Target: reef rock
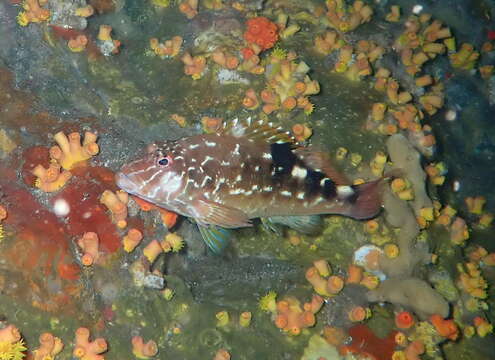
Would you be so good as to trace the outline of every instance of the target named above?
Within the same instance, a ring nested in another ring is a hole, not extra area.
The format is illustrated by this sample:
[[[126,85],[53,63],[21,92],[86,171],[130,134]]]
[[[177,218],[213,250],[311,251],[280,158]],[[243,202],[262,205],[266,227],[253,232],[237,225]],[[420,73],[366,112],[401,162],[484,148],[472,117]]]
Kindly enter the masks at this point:
[[[370,291],[366,294],[367,299],[372,302],[387,302],[407,308],[411,310],[415,313],[423,320],[428,319],[432,314],[437,314],[445,318],[449,316],[449,305],[447,301],[425,281],[414,278],[403,279],[397,278],[386,280],[381,283],[377,289]]]

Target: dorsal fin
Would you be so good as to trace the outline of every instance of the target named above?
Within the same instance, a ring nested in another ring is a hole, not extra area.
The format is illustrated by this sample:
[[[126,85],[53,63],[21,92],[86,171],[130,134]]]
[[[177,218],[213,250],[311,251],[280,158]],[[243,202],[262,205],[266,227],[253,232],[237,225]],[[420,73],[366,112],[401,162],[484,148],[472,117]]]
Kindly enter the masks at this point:
[[[245,120],[240,120],[237,118],[229,122],[224,124],[223,128],[219,131],[219,135],[230,135],[236,137],[245,137],[253,140],[254,141],[263,141],[269,144],[278,143],[295,143],[295,138],[288,132],[284,132],[281,127],[275,127],[272,123],[266,122],[263,120],[253,121],[250,117]]]

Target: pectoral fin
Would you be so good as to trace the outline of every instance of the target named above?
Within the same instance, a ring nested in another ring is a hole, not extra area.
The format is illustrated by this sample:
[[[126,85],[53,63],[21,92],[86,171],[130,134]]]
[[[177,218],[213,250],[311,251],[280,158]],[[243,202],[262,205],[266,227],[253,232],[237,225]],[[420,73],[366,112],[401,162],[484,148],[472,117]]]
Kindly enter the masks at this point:
[[[210,250],[216,255],[221,255],[226,247],[230,244],[230,239],[234,236],[234,231],[230,229],[227,229],[213,225],[205,226],[198,224],[198,228],[202,236],[204,241]]]
[[[242,211],[238,209],[226,206],[216,202],[204,199],[199,199],[193,202],[193,211],[196,215],[194,217],[199,224],[206,225],[215,225],[226,228],[232,228],[252,226],[247,215]]]

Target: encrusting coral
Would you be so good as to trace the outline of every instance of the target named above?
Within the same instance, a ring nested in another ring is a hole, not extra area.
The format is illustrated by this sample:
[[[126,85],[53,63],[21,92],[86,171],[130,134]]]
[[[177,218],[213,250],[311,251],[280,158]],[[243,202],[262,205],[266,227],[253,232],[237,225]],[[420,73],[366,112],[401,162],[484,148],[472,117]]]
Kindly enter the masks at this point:
[[[81,143],[81,137],[79,133],[76,132],[70,133],[67,137],[63,132],[59,132],[54,135],[54,140],[57,142],[58,146],[54,146],[50,148],[50,154],[51,158],[56,160],[65,170],[70,170],[76,166],[76,165],[83,164],[93,156],[99,152],[99,148],[96,142],[97,137],[96,134],[89,132],[85,132],[82,144]]]
[[[76,330],[75,337],[75,346],[73,352],[73,356],[82,360],[103,360],[105,356],[101,355],[101,354],[107,351],[108,346],[106,340],[103,338],[98,338],[93,341],[89,341],[90,335],[90,330],[83,327],[81,327]]]

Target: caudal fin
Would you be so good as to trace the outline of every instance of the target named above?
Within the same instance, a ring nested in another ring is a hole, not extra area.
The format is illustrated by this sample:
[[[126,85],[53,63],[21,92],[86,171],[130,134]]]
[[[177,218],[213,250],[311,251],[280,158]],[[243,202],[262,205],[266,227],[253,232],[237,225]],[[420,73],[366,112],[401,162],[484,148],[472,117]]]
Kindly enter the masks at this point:
[[[347,200],[352,204],[348,214],[350,217],[361,220],[373,218],[380,212],[382,204],[382,194],[384,179],[382,178],[377,180],[358,185],[353,186],[354,192]]]

